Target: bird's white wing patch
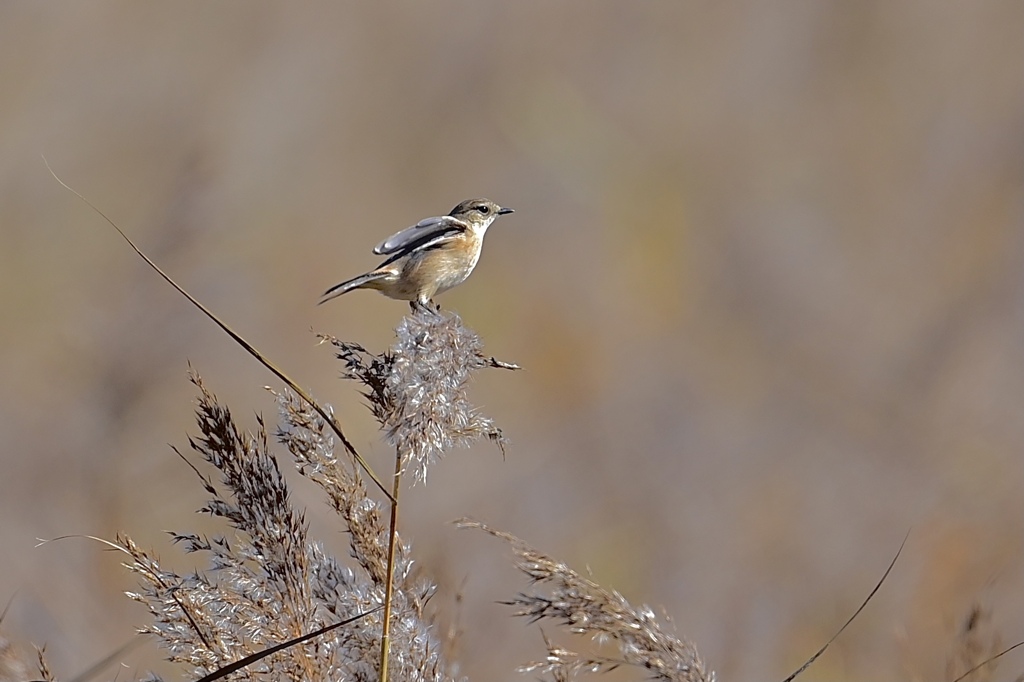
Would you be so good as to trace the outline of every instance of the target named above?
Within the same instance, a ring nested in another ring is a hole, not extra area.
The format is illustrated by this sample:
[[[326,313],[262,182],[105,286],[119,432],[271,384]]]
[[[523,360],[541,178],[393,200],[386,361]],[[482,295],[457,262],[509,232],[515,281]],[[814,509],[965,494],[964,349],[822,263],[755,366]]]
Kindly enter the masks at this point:
[[[453,231],[461,231],[469,228],[465,223],[451,216],[440,216],[423,219],[416,224],[393,235],[374,247],[373,252],[379,255],[393,254],[413,246],[424,247],[434,245],[448,238]]]

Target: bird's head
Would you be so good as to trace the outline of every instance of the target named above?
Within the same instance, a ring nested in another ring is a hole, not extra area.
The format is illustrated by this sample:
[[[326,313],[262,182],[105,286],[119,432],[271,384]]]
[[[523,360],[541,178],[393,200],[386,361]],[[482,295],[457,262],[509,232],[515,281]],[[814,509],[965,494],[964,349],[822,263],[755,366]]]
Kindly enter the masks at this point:
[[[487,199],[480,198],[464,201],[459,204],[450,212],[449,216],[456,218],[469,224],[478,230],[486,229],[498,216],[513,213],[513,209],[499,206],[499,205]]]

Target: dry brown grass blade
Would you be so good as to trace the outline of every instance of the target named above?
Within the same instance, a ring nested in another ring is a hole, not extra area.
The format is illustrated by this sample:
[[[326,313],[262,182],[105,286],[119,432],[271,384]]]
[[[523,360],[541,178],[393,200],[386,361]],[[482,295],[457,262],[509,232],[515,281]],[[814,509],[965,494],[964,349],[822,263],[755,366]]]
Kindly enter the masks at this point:
[[[1021,641],[988,658],[965,672],[954,680],[951,682],[961,682],[978,670],[1016,649],[1024,645],[1024,641]]]
[[[333,630],[356,621],[379,610],[384,607],[378,607],[371,610],[327,626],[302,636],[294,638],[250,655],[226,666],[220,668],[201,678],[195,682],[213,682],[239,670],[266,657],[295,645],[299,644],[327,633]]]
[[[242,337],[168,275],[138,247],[116,223],[80,193],[64,182],[52,169],[44,157],[43,162],[55,180],[81,200],[114,228],[135,252],[155,271],[166,281],[216,324],[238,344],[310,405],[328,424],[342,443],[346,451],[352,456],[381,491],[393,504],[394,498],[372,469],[347,438],[333,416],[322,407],[281,369]]]
[[[879,580],[871,591],[852,615],[823,646],[792,674],[785,678],[782,682],[790,682],[802,673],[820,657],[827,649],[859,615],[879,590],[895,565],[909,537],[909,531],[892,560]]]

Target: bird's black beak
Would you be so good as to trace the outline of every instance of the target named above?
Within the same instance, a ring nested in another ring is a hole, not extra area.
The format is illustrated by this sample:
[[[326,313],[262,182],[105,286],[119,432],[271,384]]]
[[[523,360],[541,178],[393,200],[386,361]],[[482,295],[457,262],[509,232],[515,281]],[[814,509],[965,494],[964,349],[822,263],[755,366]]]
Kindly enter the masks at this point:
[[[497,214],[502,215],[514,213],[514,209],[505,207],[499,208]]]

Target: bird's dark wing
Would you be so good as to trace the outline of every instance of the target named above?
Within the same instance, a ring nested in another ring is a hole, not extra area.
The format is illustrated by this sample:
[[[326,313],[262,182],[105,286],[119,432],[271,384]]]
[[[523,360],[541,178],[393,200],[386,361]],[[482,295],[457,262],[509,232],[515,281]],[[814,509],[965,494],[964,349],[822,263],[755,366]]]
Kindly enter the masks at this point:
[[[373,250],[374,254],[400,257],[409,253],[414,250],[429,248],[449,240],[455,235],[465,232],[468,228],[467,224],[460,220],[451,216],[440,216],[423,219],[416,224],[393,235],[376,246]]]

